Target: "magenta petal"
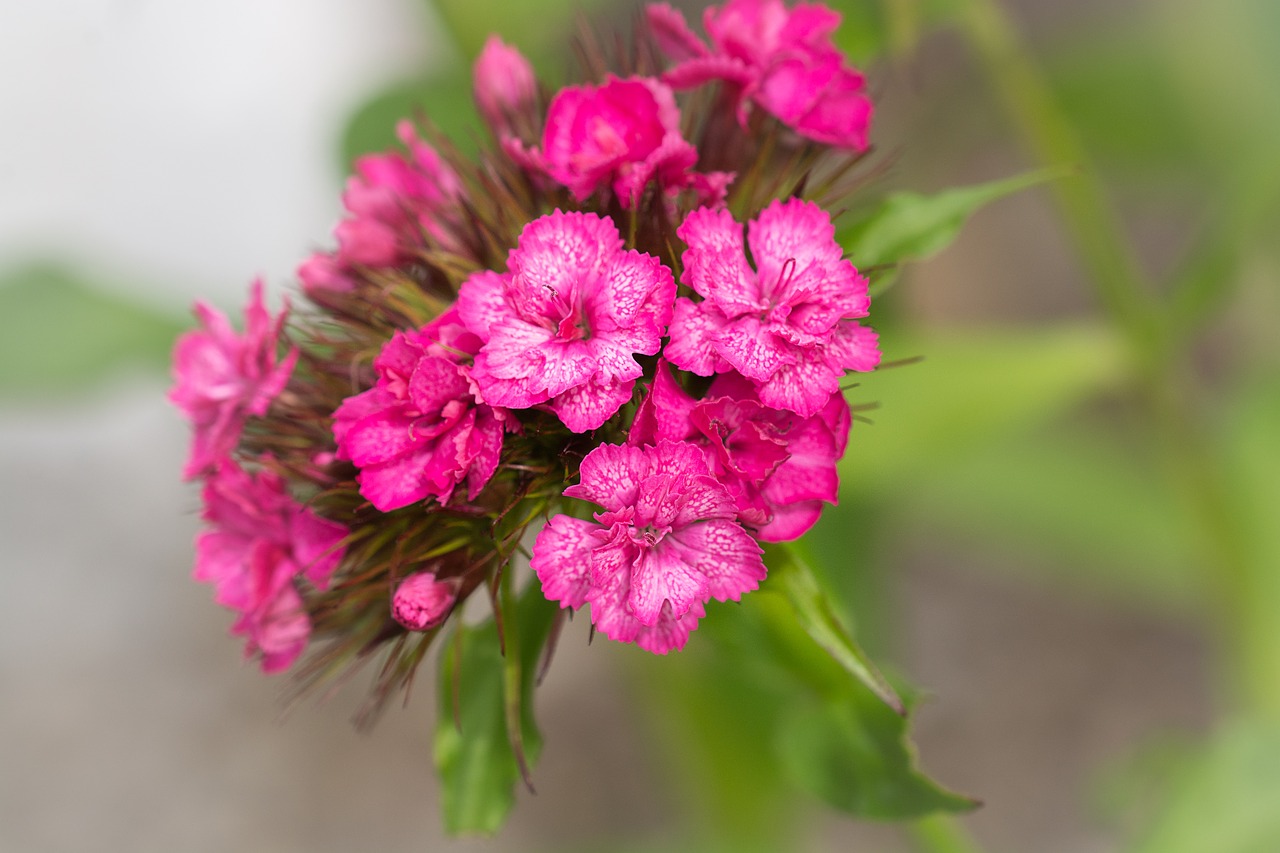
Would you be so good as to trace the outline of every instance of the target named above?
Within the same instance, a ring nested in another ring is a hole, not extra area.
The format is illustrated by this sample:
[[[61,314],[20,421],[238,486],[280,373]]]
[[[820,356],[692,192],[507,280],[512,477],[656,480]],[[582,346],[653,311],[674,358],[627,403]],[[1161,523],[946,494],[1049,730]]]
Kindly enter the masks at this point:
[[[770,520],[755,528],[756,534],[761,541],[770,542],[794,541],[808,531],[820,518],[824,504],[817,500],[794,503],[772,505]]]
[[[344,455],[360,468],[390,462],[415,449],[420,443],[413,433],[415,418],[407,415],[399,408],[384,409],[351,425],[346,433],[343,445]]]
[[[504,275],[487,270],[473,274],[461,286],[456,305],[463,324],[484,342],[489,340],[491,326],[514,317],[512,309],[508,307],[504,299]]]
[[[715,341],[717,352],[736,370],[744,376],[756,380],[767,379],[786,364],[794,362],[795,356],[786,344],[777,340],[769,329],[756,317],[746,316],[727,322],[717,335]]]
[[[803,417],[813,416],[824,408],[830,396],[839,390],[839,380],[843,373],[830,366],[821,353],[807,353],[793,364],[783,366],[768,379],[757,384],[760,400],[768,407],[794,412]]]
[[[729,363],[720,355],[716,342],[727,321],[723,314],[712,304],[706,301],[695,303],[684,297],[676,299],[670,330],[670,338],[663,352],[664,357],[677,367],[701,376],[708,376],[731,369]]]
[[[329,581],[344,555],[344,550],[341,544],[348,534],[348,530],[342,525],[316,515],[313,511],[299,506],[292,520],[291,529],[295,561],[309,581],[318,589],[326,589]]]
[[[881,355],[878,345],[878,336],[875,331],[854,321],[844,321],[836,326],[826,349],[827,359],[846,370],[852,370],[863,372],[873,371],[880,361]]]
[[[750,83],[756,76],[754,71],[740,60],[720,55],[715,56],[695,57],[681,62],[663,74],[662,80],[676,90],[690,89],[713,81],[722,80],[738,86],[744,86]]]
[[[632,569],[630,587],[627,603],[632,613],[641,624],[651,627],[656,624],[666,605],[670,606],[671,616],[678,618],[690,610],[695,602],[705,599],[709,583],[705,575],[684,561],[685,553],[660,545],[641,556]]]
[[[477,416],[474,428],[468,437],[467,452],[471,461],[467,476],[467,500],[475,500],[496,471],[499,462],[505,431],[504,421],[490,408],[486,406],[477,410]]]
[[[586,602],[590,586],[590,568],[593,550],[601,544],[594,532],[600,528],[594,523],[558,514],[539,532],[535,540],[530,564],[542,585],[544,595],[550,600],[559,602],[562,608],[581,608]]]
[[[566,212],[556,210],[527,224],[519,236],[517,249],[512,251],[509,260],[512,276],[507,286],[506,300],[525,319],[546,316],[557,308],[557,299],[567,299],[577,291],[583,273],[604,270],[622,250],[623,240],[612,220],[587,213]]]
[[[741,311],[757,307],[761,296],[755,274],[747,263],[744,253],[743,230],[728,210],[715,211],[708,208],[699,208],[688,215],[677,230],[677,235],[689,246],[682,256],[684,265],[682,280],[705,298],[714,299],[723,312],[731,316]]]
[[[650,255],[634,252],[619,252],[611,259],[605,278],[608,284],[597,291],[584,294],[597,325],[602,326],[606,320],[610,327],[630,328],[643,316],[647,318],[657,336],[661,337],[671,318],[671,312],[676,293],[676,285],[671,271]]]
[[[361,494],[381,512],[389,512],[423,500],[431,494],[431,485],[427,477],[426,462],[429,457],[418,453],[410,453],[384,463],[363,468],[357,476]]]
[[[791,262],[802,268],[815,261],[826,264],[839,262],[843,254],[834,240],[834,227],[828,213],[813,202],[790,199],[785,202],[776,200],[763,210],[748,226],[748,244],[762,278],[774,279],[787,263]]]
[[[677,61],[707,54],[707,49],[689,27],[683,14],[666,3],[651,3],[644,8],[648,25],[660,49],[671,58]]]
[[[688,564],[707,579],[709,595],[719,601],[739,600],[742,594],[756,589],[766,575],[761,548],[753,538],[735,522],[727,519],[712,519],[698,523],[690,524],[672,532],[664,542],[673,552],[674,558]]]
[[[634,504],[638,496],[638,486],[641,480],[650,471],[649,456],[638,448],[604,444],[596,447],[582,461],[579,474],[579,484],[567,488],[564,493],[568,497],[578,498],[596,503],[611,511],[617,511]]]
[[[568,390],[551,401],[551,408],[570,430],[580,433],[599,428],[625,404],[631,399],[635,382],[633,380],[602,386],[593,379],[586,383]]]
[[[681,388],[672,376],[669,364],[664,359],[660,359],[648,393],[638,407],[628,438],[628,443],[635,445],[653,445],[663,440],[674,441],[683,441],[692,437],[696,431],[690,418],[696,401]]]

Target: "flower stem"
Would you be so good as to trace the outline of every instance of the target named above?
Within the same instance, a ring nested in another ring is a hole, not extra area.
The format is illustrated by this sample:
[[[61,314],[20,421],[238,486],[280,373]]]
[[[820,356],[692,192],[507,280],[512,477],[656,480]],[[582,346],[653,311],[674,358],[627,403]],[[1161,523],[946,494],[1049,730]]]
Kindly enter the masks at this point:
[[[1102,306],[1127,341],[1134,360],[1145,421],[1172,485],[1196,534],[1210,586],[1217,592],[1219,624],[1227,637],[1232,688],[1239,703],[1252,712],[1280,720],[1280,622],[1264,603],[1272,597],[1274,567],[1258,566],[1243,544],[1229,479],[1186,385],[1186,339],[1177,334],[1178,314],[1203,301],[1201,285],[1184,287],[1179,313],[1154,296],[1075,131],[997,0],[973,0],[961,5],[960,25],[1030,151],[1045,164],[1073,163],[1081,169],[1080,179],[1057,181],[1051,187],[1060,214],[1093,283]]]

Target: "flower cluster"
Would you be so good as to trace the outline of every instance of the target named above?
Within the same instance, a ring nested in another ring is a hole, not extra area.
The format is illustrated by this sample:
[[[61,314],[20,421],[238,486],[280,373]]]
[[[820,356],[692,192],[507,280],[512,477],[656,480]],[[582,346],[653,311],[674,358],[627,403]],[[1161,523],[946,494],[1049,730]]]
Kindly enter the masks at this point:
[[[767,0],[730,0],[705,14],[705,42],[671,6],[651,5],[639,42],[623,59],[589,54],[587,79],[547,96],[520,52],[492,38],[475,64],[475,97],[494,141],[476,157],[463,156],[433,130],[399,125],[403,150],[361,157],[342,197],[347,216],[335,227],[335,248],[318,251],[298,269],[306,305],[271,318],[255,284],[241,335],[210,307],[196,308],[203,327],[183,337],[175,351],[173,400],[193,422],[195,439],[185,476],[204,478],[205,530],[197,543],[196,578],[215,584],[217,601],[241,613],[233,628],[269,672],[286,668],[314,640],[328,639],[302,672],[307,679],[386,648],[381,694],[406,684],[427,646],[473,592],[485,589],[497,605],[499,578],[523,551],[544,597],[565,609],[587,609],[596,631],[659,654],[682,648],[712,601],[736,601],[767,578],[760,543],[799,538],[838,495],[836,464],[845,451],[852,416],[841,386],[847,371],[872,371],[880,360],[876,335],[868,326],[868,281],[840,249],[829,210],[845,203],[852,171],[865,152],[871,109],[862,77],[831,44],[838,16],[823,6]]]

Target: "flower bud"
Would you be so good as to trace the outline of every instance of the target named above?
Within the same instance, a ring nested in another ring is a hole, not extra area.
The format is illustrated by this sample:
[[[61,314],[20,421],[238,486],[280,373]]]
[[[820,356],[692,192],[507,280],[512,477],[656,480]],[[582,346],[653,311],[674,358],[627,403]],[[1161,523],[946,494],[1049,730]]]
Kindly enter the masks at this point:
[[[499,137],[512,135],[514,119],[534,105],[537,95],[537,85],[533,69],[527,59],[516,49],[507,45],[497,35],[491,35],[474,65],[474,94],[479,110]]]
[[[405,579],[395,591],[391,605],[393,618],[406,628],[413,631],[425,631],[438,625],[448,616],[456,600],[458,583],[457,578],[437,579],[432,572],[419,572]]]

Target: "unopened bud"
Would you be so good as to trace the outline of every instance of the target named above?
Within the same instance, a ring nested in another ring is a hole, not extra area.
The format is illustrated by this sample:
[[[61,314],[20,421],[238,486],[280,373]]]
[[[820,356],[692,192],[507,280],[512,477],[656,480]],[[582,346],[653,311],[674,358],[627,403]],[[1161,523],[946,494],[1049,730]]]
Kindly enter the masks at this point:
[[[425,631],[441,623],[448,616],[456,600],[458,583],[457,578],[439,579],[431,572],[421,572],[410,576],[399,585],[394,594],[391,606],[393,618],[406,628],[413,631]]]
[[[513,134],[513,120],[534,106],[537,96],[537,83],[532,66],[518,50],[506,44],[496,35],[490,35],[474,66],[474,93],[478,108],[488,123],[500,137]]]

